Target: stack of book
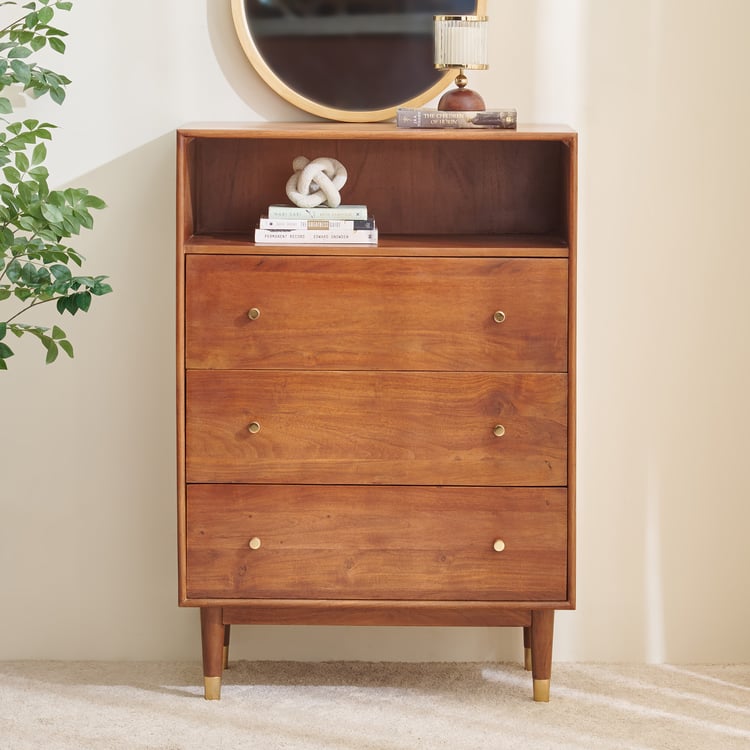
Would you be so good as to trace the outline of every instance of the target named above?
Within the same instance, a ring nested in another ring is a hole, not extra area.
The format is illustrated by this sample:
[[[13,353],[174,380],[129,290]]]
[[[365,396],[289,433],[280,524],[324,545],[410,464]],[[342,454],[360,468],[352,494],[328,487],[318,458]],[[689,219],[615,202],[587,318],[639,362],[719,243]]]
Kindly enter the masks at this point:
[[[327,207],[304,208],[290,205],[274,204],[269,206],[267,214],[261,217],[255,231],[255,244],[359,244],[376,245],[378,241],[378,230],[365,205],[341,205],[335,208]]]

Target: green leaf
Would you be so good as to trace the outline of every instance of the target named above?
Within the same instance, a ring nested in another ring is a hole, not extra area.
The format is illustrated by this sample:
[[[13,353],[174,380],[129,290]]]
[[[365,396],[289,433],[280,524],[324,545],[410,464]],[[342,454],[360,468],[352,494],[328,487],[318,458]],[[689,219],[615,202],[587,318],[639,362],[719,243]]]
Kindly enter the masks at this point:
[[[49,44],[52,49],[61,54],[64,54],[66,50],[66,45],[64,41],[57,36],[49,36],[48,39]]]
[[[0,322],[0,340],[4,339],[7,332],[7,323],[5,322]]]
[[[14,284],[17,283],[21,276],[22,268],[20,261],[18,259],[14,259],[8,266],[6,270],[6,275],[9,281]]]
[[[72,275],[70,270],[67,266],[60,264],[54,264],[49,269],[51,273],[56,279],[61,280],[67,280],[71,279]]]
[[[13,167],[9,166],[3,169],[4,174],[9,183],[15,184],[21,181],[21,176],[17,169]]]
[[[33,263],[27,262],[23,267],[21,275],[21,281],[27,284],[32,284],[36,283],[36,268]]]
[[[61,297],[57,300],[56,304],[58,312],[62,314],[66,310],[72,315],[76,314],[78,310],[78,307],[75,300],[75,295],[71,295],[66,297]]]
[[[50,88],[50,96],[54,102],[58,104],[62,104],[66,96],[65,91],[61,86],[54,86]]]
[[[49,175],[48,169],[42,165],[36,166],[29,170],[29,175],[39,179],[46,179]],[[40,146],[45,148],[45,156],[42,158],[46,158],[46,147],[44,147],[44,144],[39,144],[35,150],[33,155],[32,162],[33,164],[33,159],[37,157],[37,150]]]
[[[18,59],[14,59],[11,63],[11,67],[19,81],[24,84],[30,83],[31,79],[31,70],[30,66]]]
[[[70,358],[74,358],[74,352],[72,344],[66,339],[58,342],[60,347]]]
[[[38,10],[38,20],[41,25],[46,25],[53,19],[54,15],[54,9],[47,7]]]
[[[29,57],[32,53],[32,50],[24,46],[15,46],[8,54],[8,59],[16,59]]]
[[[17,152],[15,159],[15,164],[19,171],[25,173],[29,168],[30,164],[27,156],[22,152]]]
[[[50,364],[56,360],[58,355],[58,346],[51,338],[45,337],[42,341],[47,350],[46,364]]]
[[[88,195],[83,198],[83,205],[89,208],[100,210],[106,208],[107,204],[100,198],[96,196],[92,195]]]
[[[48,203],[41,206],[41,212],[45,219],[51,223],[58,224],[62,222],[64,217],[60,209]]]
[[[10,100],[6,97],[0,97],[0,114],[9,114],[13,112],[13,109]]]
[[[23,216],[18,219],[19,226],[27,231],[32,232],[37,231],[37,221],[33,217],[29,216]]]
[[[42,163],[47,158],[47,150],[45,144],[40,143],[33,149],[32,160],[32,164],[36,166]],[[43,175],[36,171],[31,172],[36,176],[38,175],[46,178],[48,176],[48,172],[45,167]]]
[[[80,211],[76,211],[75,214],[76,218],[82,226],[83,226],[87,229],[93,229],[93,219],[88,212]]]
[[[34,295],[34,292],[26,286],[20,286],[15,288],[14,294],[20,301],[24,302]]]
[[[89,310],[91,303],[91,294],[88,292],[82,292],[75,295],[75,300],[77,308],[85,312]]]
[[[21,182],[18,186],[18,195],[22,202],[27,206],[29,211],[33,211],[34,207],[31,205],[34,201],[35,197],[35,189],[25,182]]]
[[[53,339],[58,340],[65,339],[66,335],[64,331],[55,325],[52,329],[52,335]]]
[[[4,343],[0,343],[0,361],[10,357],[14,354],[12,350]]]
[[[8,288],[0,288],[0,301],[2,301],[8,299],[12,294],[11,290]]]

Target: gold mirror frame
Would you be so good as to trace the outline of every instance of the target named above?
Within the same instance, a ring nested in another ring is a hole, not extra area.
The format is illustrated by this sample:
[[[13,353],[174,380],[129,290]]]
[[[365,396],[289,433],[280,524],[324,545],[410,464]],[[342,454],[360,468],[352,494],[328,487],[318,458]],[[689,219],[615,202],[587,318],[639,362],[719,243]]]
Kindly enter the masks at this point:
[[[345,122],[371,122],[387,120],[395,117],[398,107],[418,107],[437,96],[451,84],[455,76],[455,71],[447,70],[436,83],[413,98],[387,108],[372,110],[350,110],[334,108],[305,97],[286,84],[269,66],[259,51],[250,32],[250,24],[246,14],[245,0],[232,0],[232,13],[236,32],[244,52],[251,64],[268,86],[284,99],[302,110],[324,118]],[[486,15],[486,0],[476,0],[476,15]]]

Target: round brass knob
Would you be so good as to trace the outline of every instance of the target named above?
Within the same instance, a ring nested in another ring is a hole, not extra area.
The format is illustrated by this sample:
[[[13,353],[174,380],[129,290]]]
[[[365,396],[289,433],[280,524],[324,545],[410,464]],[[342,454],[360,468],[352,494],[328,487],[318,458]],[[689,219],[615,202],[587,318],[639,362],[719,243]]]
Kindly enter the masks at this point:
[[[260,313],[261,314],[259,309],[255,307],[253,307],[248,311],[247,315],[250,320],[256,320],[260,317]]]
[[[252,537],[254,538],[251,538],[248,544],[249,548],[253,550],[258,550],[261,546],[261,542],[260,538],[256,537]]]
[[[505,321],[506,317],[505,313],[502,311],[496,311],[493,316],[494,321],[497,323],[502,323]]]
[[[497,437],[502,437],[505,433],[505,427],[502,425],[496,425],[493,429],[493,434]]]
[[[248,430],[250,433],[255,434],[259,432],[261,428],[261,426],[259,422],[254,421],[248,425]]]
[[[505,543],[503,540],[499,539],[494,541],[493,547],[494,551],[499,552],[503,552],[505,548]]]

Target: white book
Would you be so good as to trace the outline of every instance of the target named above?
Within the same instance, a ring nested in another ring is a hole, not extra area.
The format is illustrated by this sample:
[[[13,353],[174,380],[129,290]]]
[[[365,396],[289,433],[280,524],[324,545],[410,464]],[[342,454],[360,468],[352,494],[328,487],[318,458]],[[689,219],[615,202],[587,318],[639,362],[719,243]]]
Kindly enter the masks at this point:
[[[366,205],[341,205],[337,207],[320,206],[311,208],[306,208],[283,204],[270,204],[267,211],[268,218],[313,219],[335,219],[362,220],[368,218],[368,210]]]
[[[378,228],[368,229],[336,230],[274,230],[257,227],[254,235],[256,244],[270,244],[275,245],[282,244],[309,245],[332,244],[359,244],[376,245],[378,240]]]
[[[349,231],[355,229],[371,229],[375,228],[374,218],[370,218],[362,220],[338,219],[297,219],[273,218],[264,216],[259,219],[259,227],[263,229],[282,230],[338,230]]]

